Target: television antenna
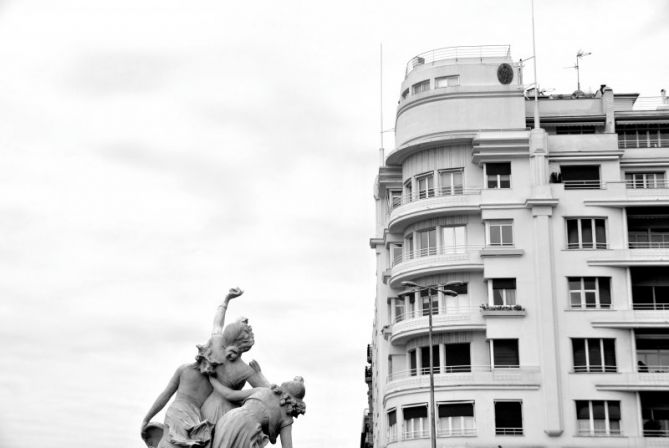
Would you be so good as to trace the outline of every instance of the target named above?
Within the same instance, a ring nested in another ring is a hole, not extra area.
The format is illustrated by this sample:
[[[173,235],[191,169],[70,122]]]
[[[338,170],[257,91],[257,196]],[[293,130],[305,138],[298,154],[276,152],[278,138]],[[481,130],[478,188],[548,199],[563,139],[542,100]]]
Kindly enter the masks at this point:
[[[588,56],[592,54],[591,52],[586,52],[582,50],[578,50],[577,54],[576,55],[576,62],[575,66],[567,67],[576,69],[577,75],[577,91],[581,91],[580,80],[580,61],[583,57]]]

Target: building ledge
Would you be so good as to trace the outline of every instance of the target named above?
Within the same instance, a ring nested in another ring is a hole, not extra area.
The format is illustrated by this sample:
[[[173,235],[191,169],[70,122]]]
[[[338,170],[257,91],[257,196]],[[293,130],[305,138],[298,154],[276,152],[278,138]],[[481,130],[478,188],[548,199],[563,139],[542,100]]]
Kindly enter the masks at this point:
[[[520,256],[524,255],[524,250],[522,249],[509,248],[499,247],[486,247],[481,250],[480,256],[483,257],[506,256]]]
[[[481,313],[483,316],[490,317],[523,317],[527,315],[527,310],[482,310]]]

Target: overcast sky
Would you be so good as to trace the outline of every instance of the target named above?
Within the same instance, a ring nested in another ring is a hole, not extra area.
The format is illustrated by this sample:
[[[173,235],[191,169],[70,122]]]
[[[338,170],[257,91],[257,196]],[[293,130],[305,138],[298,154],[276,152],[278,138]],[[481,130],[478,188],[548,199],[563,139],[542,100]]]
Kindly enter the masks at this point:
[[[394,111],[407,59],[429,49],[456,45],[510,44],[514,60],[531,56],[530,0],[490,1],[384,2],[107,0],[0,0],[0,424],[0,447],[140,448],[139,423],[178,365],[192,361],[196,345],[207,340],[213,313],[229,287],[240,285],[247,293],[229,306],[229,320],[248,315],[258,343],[244,358],[258,360],[270,381],[280,382],[302,374],[307,385],[307,414],[297,421],[293,431],[296,448],[351,447],[358,445],[362,413],[366,405],[365,348],[372,334],[375,259],[367,241],[374,233],[372,186],[378,165],[379,129],[379,42],[384,42],[384,129],[394,127]],[[575,91],[574,57],[579,48],[593,53],[582,61],[582,86],[585,91],[608,83],[615,91],[657,96],[668,82],[669,3],[665,1],[536,1],[537,56],[540,86],[560,92]],[[391,134],[384,145],[392,149]]]

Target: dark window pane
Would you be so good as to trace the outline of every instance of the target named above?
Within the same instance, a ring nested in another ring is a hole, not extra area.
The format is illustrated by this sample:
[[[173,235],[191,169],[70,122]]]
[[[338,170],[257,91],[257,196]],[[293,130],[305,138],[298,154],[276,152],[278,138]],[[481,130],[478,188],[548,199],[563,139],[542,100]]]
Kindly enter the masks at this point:
[[[402,408],[404,420],[419,418],[427,418],[427,406],[417,406],[415,407]]]
[[[581,225],[581,240],[583,248],[590,248],[594,247],[593,243],[592,220],[588,219],[580,219]]]
[[[586,364],[585,339],[572,339],[573,354],[574,362],[574,372],[582,372],[587,371]]]
[[[608,403],[609,419],[611,421],[618,421],[621,419],[620,408],[620,402],[618,401],[609,401]]]
[[[579,248],[578,220],[573,219],[567,221],[568,241],[568,248]]]
[[[589,365],[591,372],[599,372],[603,371],[602,354],[601,352],[600,341],[599,339],[588,339],[587,342],[588,347]]]
[[[518,339],[493,339],[494,365],[496,367],[519,367],[518,343]]]
[[[511,175],[511,167],[510,163],[486,163],[486,175]]]
[[[602,277],[598,279],[599,283],[599,292],[600,306],[603,308],[610,308],[611,304],[610,283],[610,279],[607,277]]]
[[[606,240],[605,223],[605,219],[596,219],[595,221],[596,235],[595,235],[598,248],[606,248]]]
[[[605,418],[604,401],[594,400],[596,401],[592,401],[593,418],[596,420],[604,420]]]
[[[615,339],[603,339],[604,357],[604,362],[606,367],[606,371],[613,372],[617,371],[616,370],[615,343]]]
[[[416,354],[416,350],[410,350],[409,353],[410,364],[411,376],[416,375],[417,363]]]
[[[516,279],[493,279],[493,290],[498,289],[516,289]]]
[[[471,368],[470,347],[470,343],[460,343],[456,344],[445,344],[445,351],[446,361],[445,363],[447,372],[469,372]]]
[[[582,420],[589,420],[590,413],[589,406],[589,401],[584,401],[578,400],[577,402],[576,400],[576,405],[577,419]]]
[[[388,413],[388,422],[389,426],[392,426],[396,424],[396,411],[394,410],[389,412]]]
[[[496,428],[522,428],[522,415],[521,402],[495,402],[495,420]]]
[[[438,404],[438,415],[440,418],[451,417],[473,417],[474,415],[473,403],[456,403],[452,404]]]

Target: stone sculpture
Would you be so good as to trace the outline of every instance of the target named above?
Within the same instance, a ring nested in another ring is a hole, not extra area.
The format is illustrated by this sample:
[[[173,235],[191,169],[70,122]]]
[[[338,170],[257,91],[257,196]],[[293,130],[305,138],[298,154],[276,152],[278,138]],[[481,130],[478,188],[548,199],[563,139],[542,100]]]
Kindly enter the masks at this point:
[[[142,421],[141,434],[148,447],[165,448],[249,448],[262,447],[268,440],[275,444],[276,436],[280,437],[283,448],[292,448],[291,431],[292,418],[304,412],[304,386],[301,377],[278,386],[269,384],[256,361],[252,361],[248,364],[241,359],[242,353],[250,350],[254,343],[254,335],[247,319],[242,318],[224,328],[225,316],[229,301],[244,294],[240,288],[232,288],[217,309],[211,336],[206,344],[197,346],[198,350],[195,363],[179,366],[165,389],[158,397]],[[166,411],[164,425],[150,421],[169,401],[174,394],[175,398]],[[246,382],[255,388],[241,391]],[[223,419],[231,411],[231,417]],[[243,401],[244,407],[237,409]]]

